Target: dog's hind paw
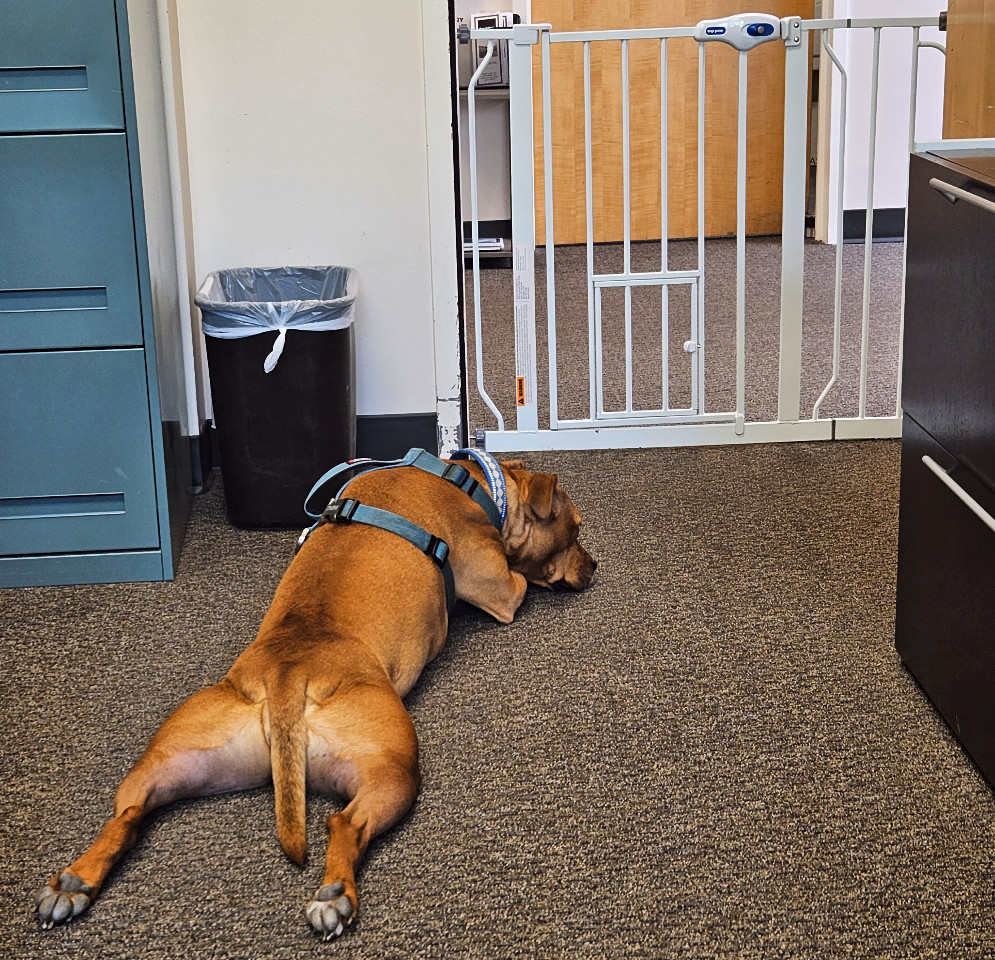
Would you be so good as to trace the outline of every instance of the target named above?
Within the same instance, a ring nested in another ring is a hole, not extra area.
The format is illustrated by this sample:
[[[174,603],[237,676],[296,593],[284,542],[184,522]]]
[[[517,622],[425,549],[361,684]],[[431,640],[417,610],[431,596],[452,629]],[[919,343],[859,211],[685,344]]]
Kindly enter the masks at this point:
[[[42,888],[35,895],[36,907],[41,925],[43,929],[50,929],[59,924],[69,922],[89,907],[91,899],[92,888],[82,881],[80,877],[65,870],[58,878]]]
[[[345,887],[342,882],[330,883],[320,888],[306,908],[306,916],[313,929],[327,941],[341,935],[345,927],[351,925],[355,911],[353,903],[345,893]]]

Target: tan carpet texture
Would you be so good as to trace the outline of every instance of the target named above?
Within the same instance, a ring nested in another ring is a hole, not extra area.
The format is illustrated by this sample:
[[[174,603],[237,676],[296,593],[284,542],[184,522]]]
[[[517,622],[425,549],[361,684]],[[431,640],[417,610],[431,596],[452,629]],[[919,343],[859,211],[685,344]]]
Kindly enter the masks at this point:
[[[531,590],[514,624],[503,627],[475,610],[456,614],[448,645],[407,700],[420,737],[424,782],[419,801],[403,824],[374,844],[360,876],[361,917],[340,942],[323,944],[307,929],[302,907],[320,882],[325,816],[336,807],[323,797],[309,797],[310,862],[300,872],[279,851],[269,789],[183,802],[158,813],[90,911],[67,928],[40,932],[32,912],[32,891],[81,852],[110,811],[116,785],[154,730],[181,699],[218,678],[252,638],[293,549],[294,534],[237,531],[224,519],[221,481],[197,502],[175,582],[0,591],[2,901],[0,955],[15,958],[440,958],[744,958],[980,958],[992,956],[995,928],[992,894],[993,794],[901,665],[892,647],[899,447],[887,441],[737,448],[555,454],[529,457],[533,466],[557,473],[585,516],[585,540],[601,563],[594,587],[578,596]]]

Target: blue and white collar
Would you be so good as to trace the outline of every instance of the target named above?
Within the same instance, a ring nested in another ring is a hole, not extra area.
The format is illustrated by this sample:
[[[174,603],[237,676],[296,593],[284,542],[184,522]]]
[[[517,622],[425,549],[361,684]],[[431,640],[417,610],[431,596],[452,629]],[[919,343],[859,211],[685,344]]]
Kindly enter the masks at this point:
[[[498,462],[488,453],[482,449],[472,448],[466,448],[456,451],[450,459],[473,459],[482,469],[488,484],[490,494],[500,513],[502,528],[507,514],[507,493],[505,476]]]

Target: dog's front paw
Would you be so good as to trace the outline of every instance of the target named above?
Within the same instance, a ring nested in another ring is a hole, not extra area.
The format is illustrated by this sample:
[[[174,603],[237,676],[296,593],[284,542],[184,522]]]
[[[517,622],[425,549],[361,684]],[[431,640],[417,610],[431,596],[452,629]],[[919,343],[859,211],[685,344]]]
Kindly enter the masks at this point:
[[[68,871],[64,871],[55,879],[35,893],[35,902],[42,929],[50,929],[58,924],[67,923],[89,907],[91,900],[92,888],[78,876]]]
[[[355,914],[355,904],[345,892],[345,886],[341,881],[330,884],[326,884],[320,888],[306,908],[307,919],[314,930],[326,941],[340,935],[346,926],[351,925]]]

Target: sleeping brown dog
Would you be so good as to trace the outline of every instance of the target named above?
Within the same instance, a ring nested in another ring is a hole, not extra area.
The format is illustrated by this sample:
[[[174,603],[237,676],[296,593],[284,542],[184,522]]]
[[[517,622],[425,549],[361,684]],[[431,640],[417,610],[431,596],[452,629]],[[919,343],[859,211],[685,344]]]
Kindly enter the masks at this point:
[[[114,865],[135,842],[143,818],[153,809],[178,799],[274,784],[278,838],[288,856],[299,865],[305,861],[305,788],[342,798],[348,805],[328,820],[329,841],[323,885],[305,910],[312,928],[328,940],[354,921],[358,907],[355,871],[371,839],[396,824],[409,811],[419,787],[418,748],[414,726],[402,702],[427,663],[441,651],[448,629],[446,589],[437,563],[395,533],[362,524],[334,522],[316,526],[287,570],[255,639],[220,682],[193,695],[166,720],[117,791],[114,813],[88,850],[40,890],[35,899],[43,927],[68,922],[90,906]],[[500,466],[506,489],[506,518],[494,525],[483,508],[455,484],[411,466],[365,473],[348,484],[348,497],[405,518],[447,543],[456,596],[509,624],[524,598],[527,583],[580,590],[589,586],[597,563],[578,541],[581,517],[554,475],[529,473],[520,460]],[[487,490],[485,472],[472,460],[464,466],[481,488]]]

